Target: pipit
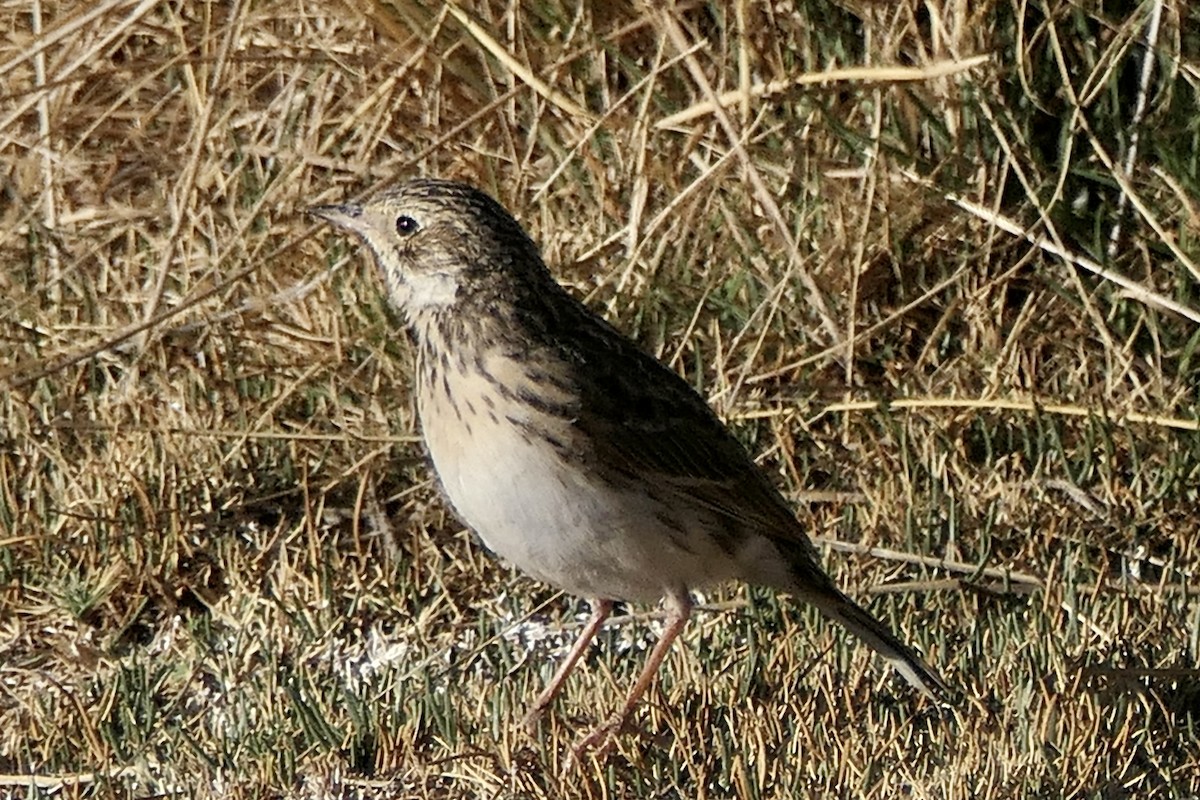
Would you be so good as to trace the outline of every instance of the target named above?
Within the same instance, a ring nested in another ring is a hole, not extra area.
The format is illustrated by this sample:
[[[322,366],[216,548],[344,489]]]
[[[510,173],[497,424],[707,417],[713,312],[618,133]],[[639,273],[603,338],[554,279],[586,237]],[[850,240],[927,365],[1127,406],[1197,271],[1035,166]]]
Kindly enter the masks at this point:
[[[733,579],[768,586],[809,602],[881,654],[913,685],[933,698],[948,690],[939,676],[885,626],[840,591],[819,565],[818,554],[785,500],[705,402],[685,381],[588,309],[555,281],[524,229],[494,199],[467,184],[419,178],[359,205],[317,205],[311,213],[356,234],[373,253],[392,304],[401,312],[417,348],[416,397],[424,441],[443,490],[454,510],[490,549],[535,578],[592,602],[590,621],[524,720],[532,729],[612,611],[614,601],[664,602],[669,613],[664,630],[621,708],[575,746],[575,753],[600,745],[606,749],[632,712],[691,613],[691,590]]]

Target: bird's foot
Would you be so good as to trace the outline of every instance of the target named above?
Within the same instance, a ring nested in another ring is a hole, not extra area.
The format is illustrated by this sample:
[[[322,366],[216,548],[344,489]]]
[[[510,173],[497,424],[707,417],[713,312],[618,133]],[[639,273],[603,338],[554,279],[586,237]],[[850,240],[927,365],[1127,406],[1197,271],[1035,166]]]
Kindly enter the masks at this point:
[[[548,705],[535,704],[524,716],[521,723],[527,734],[531,737],[536,737],[541,720],[547,710]]]
[[[618,713],[613,715],[605,722],[598,726],[572,746],[572,760],[577,763],[582,761],[585,755],[589,755],[598,761],[603,761],[611,751],[615,743],[615,739],[624,726],[627,719],[627,714]]]

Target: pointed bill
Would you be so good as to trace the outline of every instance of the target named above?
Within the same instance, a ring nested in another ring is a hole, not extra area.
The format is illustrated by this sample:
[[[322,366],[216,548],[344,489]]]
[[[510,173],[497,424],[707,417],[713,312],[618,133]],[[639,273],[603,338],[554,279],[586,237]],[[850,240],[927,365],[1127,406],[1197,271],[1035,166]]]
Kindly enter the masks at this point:
[[[355,204],[331,204],[312,206],[306,209],[306,213],[324,220],[338,227],[348,230],[361,233],[364,227],[363,208]]]

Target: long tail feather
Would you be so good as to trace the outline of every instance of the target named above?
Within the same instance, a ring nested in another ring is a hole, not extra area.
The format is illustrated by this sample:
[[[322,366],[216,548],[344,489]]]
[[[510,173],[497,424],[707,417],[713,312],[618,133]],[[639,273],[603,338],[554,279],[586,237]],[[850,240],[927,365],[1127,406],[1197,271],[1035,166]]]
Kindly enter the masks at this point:
[[[840,624],[863,641],[893,665],[907,681],[932,699],[944,699],[952,692],[942,678],[880,621],[839,591],[830,586],[828,591],[818,594],[806,593],[804,599],[815,604],[826,617]]]

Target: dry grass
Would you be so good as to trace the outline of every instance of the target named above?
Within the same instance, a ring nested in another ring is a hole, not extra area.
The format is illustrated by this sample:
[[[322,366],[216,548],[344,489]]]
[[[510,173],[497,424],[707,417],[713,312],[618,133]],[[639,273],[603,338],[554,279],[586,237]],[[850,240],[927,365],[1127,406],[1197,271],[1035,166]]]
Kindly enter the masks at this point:
[[[1200,166],[1200,12],[1181,0],[1116,11],[1121,4],[901,2],[684,3],[668,16],[635,4],[483,5],[434,12],[411,2],[49,3],[0,2],[0,264],[0,793],[17,796],[384,797],[1195,796],[1200,793],[1200,606],[1194,596],[1200,493]],[[923,650],[963,695],[951,709],[930,707],[809,610],[760,592],[723,588],[677,648],[617,756],[559,777],[568,743],[615,705],[654,636],[645,614],[611,627],[535,740],[514,724],[579,621],[580,606],[499,566],[444,512],[422,463],[408,392],[409,353],[369,271],[350,242],[314,230],[300,210],[420,174],[468,178],[496,194],[525,222],[564,281],[708,392],[826,543],[830,569]]]

